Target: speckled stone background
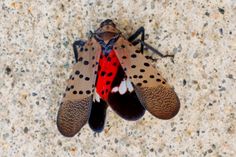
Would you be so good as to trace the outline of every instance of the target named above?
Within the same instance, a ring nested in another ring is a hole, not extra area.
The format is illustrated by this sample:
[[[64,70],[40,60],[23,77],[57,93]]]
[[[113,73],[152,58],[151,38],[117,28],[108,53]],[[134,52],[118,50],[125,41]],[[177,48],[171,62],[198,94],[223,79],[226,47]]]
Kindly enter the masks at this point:
[[[155,0],[125,1],[119,0],[115,1],[69,0],[40,0],[36,1],[22,0],[17,1],[7,0],[1,0],[0,5],[0,118],[0,157],[34,156],[41,157],[69,157],[73,156],[118,157],[193,156],[231,157],[236,156],[236,0],[227,0],[208,1],[202,0]],[[109,108],[105,129],[101,134],[94,134],[87,125],[74,138],[65,138],[58,131],[56,125],[56,117],[60,99],[65,87],[65,81],[68,77],[71,69],[73,59],[72,44],[75,39],[81,38],[86,39],[89,31],[97,28],[100,22],[107,18],[112,18],[127,37],[141,26],[145,26],[147,42],[159,49],[162,53],[175,54],[174,60],[167,58],[161,59],[156,56],[156,64],[170,84],[174,85],[175,89],[179,96],[182,105],[179,114],[173,119],[166,121],[156,119],[148,113],[141,119],[135,122],[129,122],[122,119]]]

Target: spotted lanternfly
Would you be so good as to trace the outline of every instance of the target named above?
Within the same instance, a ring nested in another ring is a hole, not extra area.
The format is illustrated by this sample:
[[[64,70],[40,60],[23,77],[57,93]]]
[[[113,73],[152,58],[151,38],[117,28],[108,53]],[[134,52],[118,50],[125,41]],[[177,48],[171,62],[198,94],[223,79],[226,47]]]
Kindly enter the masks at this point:
[[[142,27],[127,39],[124,38],[121,33],[116,27],[112,20],[108,19],[101,23],[99,28],[93,33],[91,33],[89,40],[85,42],[81,40],[77,41],[73,44],[76,64],[74,66],[70,77],[67,81],[67,85],[60,108],[58,113],[57,122],[58,129],[64,136],[71,137],[75,135],[88,121],[90,128],[96,132],[103,131],[107,109],[109,105],[118,115],[127,120],[136,120],[142,117],[146,110],[156,117],[162,119],[169,119],[175,116],[178,112],[180,107],[180,103],[176,93],[151,63],[149,57],[143,54],[143,50],[144,46],[162,57],[166,57],[148,44],[144,42],[144,28]],[[141,48],[135,48],[140,42]],[[136,38],[141,34],[141,40]]]

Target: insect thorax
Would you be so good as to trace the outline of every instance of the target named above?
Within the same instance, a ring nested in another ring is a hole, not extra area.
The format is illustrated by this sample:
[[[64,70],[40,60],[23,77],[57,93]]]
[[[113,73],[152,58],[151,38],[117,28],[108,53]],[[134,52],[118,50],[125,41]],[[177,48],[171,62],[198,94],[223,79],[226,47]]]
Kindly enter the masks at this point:
[[[107,56],[111,51],[113,48],[113,46],[120,36],[120,34],[117,34],[115,35],[111,38],[107,44],[106,43],[103,39],[104,38],[102,38],[97,35],[94,36],[94,37],[98,42],[101,46],[102,48],[102,53]]]

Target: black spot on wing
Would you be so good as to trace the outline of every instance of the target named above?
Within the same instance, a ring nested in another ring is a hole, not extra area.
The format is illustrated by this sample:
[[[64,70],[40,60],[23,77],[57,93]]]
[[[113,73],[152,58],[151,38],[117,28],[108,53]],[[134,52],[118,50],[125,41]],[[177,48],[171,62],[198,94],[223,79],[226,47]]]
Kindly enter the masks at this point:
[[[144,66],[149,67],[151,65],[148,63],[144,63]]]
[[[142,83],[137,83],[137,86],[142,86]]]
[[[148,81],[147,80],[143,80],[143,83],[148,83]]]
[[[110,72],[106,75],[109,77],[112,76],[112,72]]]
[[[86,90],[86,94],[90,94],[92,92],[90,90]]]
[[[138,56],[136,54],[132,54],[131,56],[132,58],[136,58]]]
[[[146,71],[144,69],[140,69],[140,73],[141,71],[142,73]]]
[[[136,68],[136,65],[132,65],[131,68]]]
[[[150,78],[154,78],[154,75],[150,75]]]
[[[89,77],[85,77],[85,80],[88,81],[91,79]]]
[[[140,51],[139,50],[135,50],[135,53],[140,53]]]
[[[144,77],[141,75],[139,75],[139,79],[142,79]]]
[[[107,57],[107,61],[110,62],[111,61],[111,57]]]
[[[106,72],[104,71],[102,71],[101,74],[101,76],[105,76]]]
[[[87,61],[82,62],[85,64],[83,65],[88,65],[90,63]]]
[[[80,57],[78,60],[79,62],[83,60],[83,57]]]

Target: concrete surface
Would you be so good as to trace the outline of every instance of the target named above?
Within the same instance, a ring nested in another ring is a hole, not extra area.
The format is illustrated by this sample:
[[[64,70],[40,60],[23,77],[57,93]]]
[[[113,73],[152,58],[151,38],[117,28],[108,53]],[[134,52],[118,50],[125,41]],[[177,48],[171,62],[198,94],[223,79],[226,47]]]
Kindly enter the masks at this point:
[[[234,157],[236,153],[236,0],[215,1],[211,0],[207,1],[185,0],[180,1],[160,0],[121,1],[69,0],[40,0],[36,1],[22,0],[15,1],[9,0],[1,0],[0,5],[0,120],[0,157],[31,156],[44,157],[89,156],[108,157],[120,157],[191,156]],[[164,53],[175,54],[174,63],[169,58],[157,59],[156,64],[170,84],[174,86],[182,105],[179,114],[173,119],[166,121],[156,119],[147,112],[141,120],[134,122],[127,122],[116,115],[112,110],[108,110],[108,115],[105,130],[99,134],[94,134],[87,125],[82,129],[78,135],[72,138],[65,138],[58,132],[55,122],[60,99],[65,87],[65,81],[69,76],[73,59],[72,44],[75,39],[80,38],[87,39],[86,33],[97,28],[100,22],[108,18],[112,18],[127,37],[142,25],[146,28],[146,41]]]

